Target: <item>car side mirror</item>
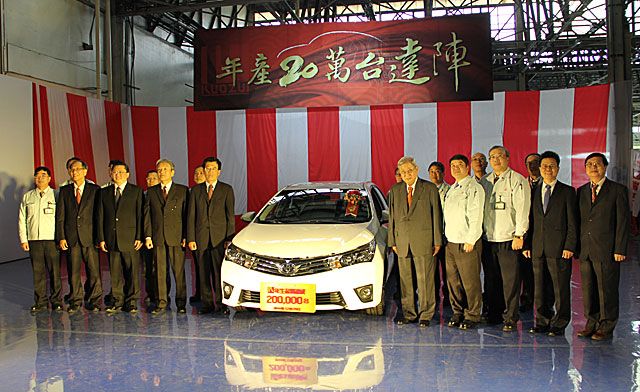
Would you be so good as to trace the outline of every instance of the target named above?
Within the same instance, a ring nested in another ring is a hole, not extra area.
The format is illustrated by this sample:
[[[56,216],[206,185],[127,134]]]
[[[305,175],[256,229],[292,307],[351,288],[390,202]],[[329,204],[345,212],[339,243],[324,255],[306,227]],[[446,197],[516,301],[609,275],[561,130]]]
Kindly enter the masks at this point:
[[[389,222],[389,211],[385,209],[386,210],[383,210],[381,214],[380,221],[381,224],[385,224]]]
[[[241,220],[248,223],[252,222],[256,215],[256,212],[254,211],[249,211],[251,212],[247,212],[242,215],[241,216]]]

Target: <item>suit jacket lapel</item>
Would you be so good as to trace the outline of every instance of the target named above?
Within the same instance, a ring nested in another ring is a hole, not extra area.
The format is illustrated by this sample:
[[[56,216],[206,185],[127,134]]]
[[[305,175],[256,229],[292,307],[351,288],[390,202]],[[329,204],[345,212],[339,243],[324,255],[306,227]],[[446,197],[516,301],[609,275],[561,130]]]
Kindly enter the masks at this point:
[[[599,203],[600,200],[608,193],[610,188],[608,179],[605,179],[605,180],[596,196],[595,202],[591,204],[594,206]]]

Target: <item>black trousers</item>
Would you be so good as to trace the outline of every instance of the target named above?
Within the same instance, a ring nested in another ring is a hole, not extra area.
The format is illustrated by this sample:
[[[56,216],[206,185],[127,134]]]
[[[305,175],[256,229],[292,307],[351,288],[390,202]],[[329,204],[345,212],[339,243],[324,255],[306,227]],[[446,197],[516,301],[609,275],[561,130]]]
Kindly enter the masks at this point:
[[[435,261],[433,255],[414,256],[410,254],[409,257],[398,257],[398,262],[400,278],[401,297],[402,309],[404,318],[410,320],[431,320],[435,312],[435,296],[434,281],[433,277],[435,272]],[[416,285],[418,294],[418,309],[416,313],[415,299]]]
[[[438,253],[436,254],[435,259],[435,278],[434,282],[435,288],[435,300],[437,305],[440,301],[440,290],[442,287],[442,297],[445,304],[449,299],[449,291],[447,282],[446,255],[446,246],[442,246]]]
[[[35,241],[29,241],[29,251],[33,274],[34,296],[34,304],[37,306],[46,306],[48,301],[53,305],[61,305],[61,287],[60,256],[54,240],[37,240]],[[47,280],[48,280],[50,291],[49,296],[47,299]]]
[[[72,290],[70,303],[81,307],[84,298],[88,302],[96,306],[100,305],[103,292],[101,282],[101,276],[99,258],[97,249],[93,246],[83,246],[79,243],[69,247],[67,255],[71,268],[70,272],[72,284],[70,286]],[[81,268],[84,259],[85,264],[86,280],[87,284],[83,287],[81,276]],[[86,294],[82,293],[86,290]]]
[[[191,255],[193,259],[194,266],[193,271],[194,273],[195,291],[193,295],[196,299],[196,300],[200,300],[201,295],[200,278],[199,256],[197,255],[199,254],[196,250],[195,252],[191,252]]]
[[[531,260],[524,257],[521,252],[518,255],[518,261],[519,265],[521,293],[520,296],[520,303],[530,305],[534,302],[535,294],[534,274],[533,267]]]
[[[571,298],[570,285],[572,269],[572,260],[542,257],[532,259],[532,266],[534,275],[535,289],[536,326],[563,329],[568,325],[571,318]]]
[[[166,283],[171,280],[168,271],[169,264],[176,283],[176,289],[175,302],[177,307],[184,307],[186,304],[186,281],[184,263],[185,265],[185,256],[184,249],[180,246],[176,246],[160,245],[156,244],[153,249],[154,255],[154,265],[156,272],[155,280],[158,290],[157,306],[164,309],[168,303],[168,294],[170,290],[170,284]]]
[[[131,251],[123,252],[112,250],[109,254],[110,270],[112,293],[114,300],[114,306],[137,306],[140,293],[140,288],[138,276],[139,272],[140,256],[138,251]]]
[[[489,320],[496,321],[502,316],[504,322],[516,323],[519,319],[519,277],[518,252],[511,249],[512,241],[500,242],[495,242],[483,241],[482,262],[485,275],[485,290]]]
[[[585,318],[587,319],[586,329],[597,329],[601,330],[605,333],[612,333],[617,323],[619,315],[619,298],[620,264],[612,259],[606,260],[594,260],[590,258],[580,261],[580,267],[582,282],[583,301]]]
[[[211,308],[222,309],[221,280],[221,267],[224,255],[224,245],[222,243],[215,247],[210,244],[204,249],[198,248],[196,251],[198,260],[201,295],[201,300],[203,308]],[[213,296],[212,294],[213,287]]]
[[[146,297],[151,303],[156,304],[158,303],[158,295],[157,272],[154,259],[154,250],[143,247],[140,252],[144,267],[145,285]],[[168,294],[171,290],[171,282],[170,275],[166,273],[166,290]],[[167,260],[165,270],[168,270],[169,265]]]
[[[481,262],[480,257],[482,250],[482,241],[478,240],[475,244],[473,250],[468,253],[463,251],[464,244],[447,243],[446,248],[446,253],[447,283],[449,291],[449,297],[453,313],[453,318],[460,322],[464,319],[475,322],[479,322],[481,317],[482,307],[482,287],[480,277]]]

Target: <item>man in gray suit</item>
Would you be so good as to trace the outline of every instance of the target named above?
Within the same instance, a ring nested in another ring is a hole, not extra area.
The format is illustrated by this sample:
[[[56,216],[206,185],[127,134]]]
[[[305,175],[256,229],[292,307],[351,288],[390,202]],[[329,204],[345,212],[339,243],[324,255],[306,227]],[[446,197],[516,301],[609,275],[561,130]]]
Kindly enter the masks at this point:
[[[433,277],[435,273],[435,265],[434,256],[440,250],[442,242],[442,218],[439,193],[437,187],[432,183],[417,177],[419,169],[412,157],[402,157],[397,166],[404,182],[395,184],[389,192],[389,208],[390,214],[388,232],[388,245],[398,254],[402,301],[403,316],[397,318],[396,323],[401,325],[419,321],[419,327],[428,327],[435,310],[435,291]],[[419,309],[416,313],[415,300],[414,273],[417,286]]]

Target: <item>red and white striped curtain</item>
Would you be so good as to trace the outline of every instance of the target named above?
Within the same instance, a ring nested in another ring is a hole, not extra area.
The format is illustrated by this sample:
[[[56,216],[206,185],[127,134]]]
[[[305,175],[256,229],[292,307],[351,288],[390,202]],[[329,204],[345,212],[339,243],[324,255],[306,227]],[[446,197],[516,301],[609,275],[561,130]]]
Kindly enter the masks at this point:
[[[236,213],[259,209],[280,187],[290,183],[309,181],[374,181],[385,191],[394,183],[394,168],[400,156],[411,155],[419,162],[421,176],[428,178],[427,165],[436,159],[446,164],[454,153],[469,155],[479,151],[486,154],[490,146],[504,144],[511,153],[511,167],[526,175],[524,160],[528,153],[554,149],[561,157],[559,180],[577,186],[587,181],[582,160],[589,152],[610,152],[608,142],[612,127],[612,88],[608,85],[559,90],[495,93],[493,101],[397,105],[391,106],[271,109],[206,112],[195,112],[189,107],[136,107],[88,98],[33,84],[34,121],[34,162],[52,167],[56,184],[66,180],[65,161],[70,156],[79,156],[89,164],[88,177],[102,183],[108,180],[107,164],[110,159],[123,159],[131,166],[131,182],[143,183],[146,174],[160,157],[171,159],[176,165],[176,182],[192,185],[192,172],[205,156],[217,156],[223,162],[221,180],[232,184],[236,194]],[[446,180],[453,182],[448,172]]]

